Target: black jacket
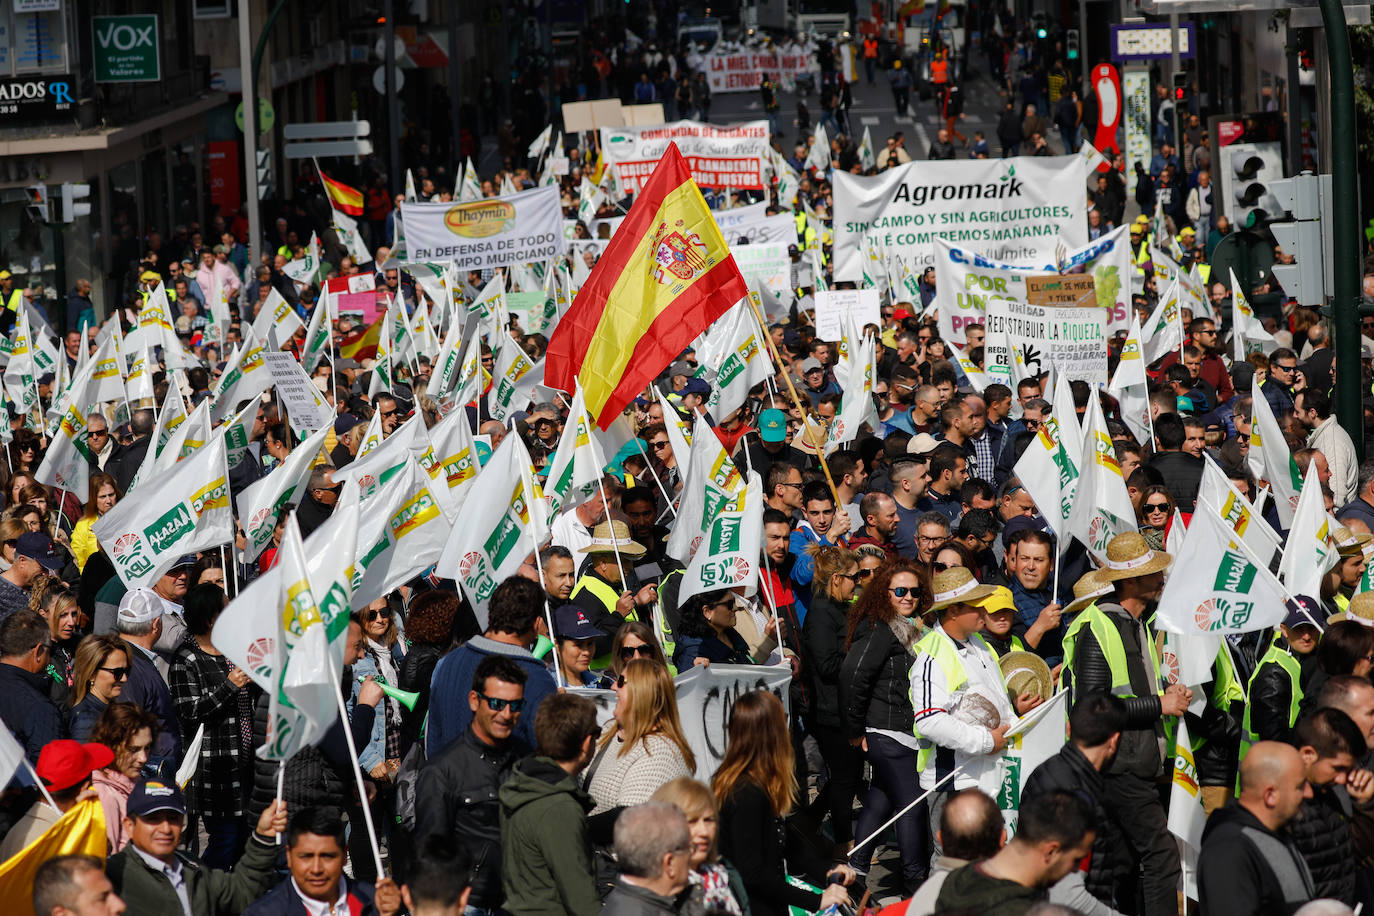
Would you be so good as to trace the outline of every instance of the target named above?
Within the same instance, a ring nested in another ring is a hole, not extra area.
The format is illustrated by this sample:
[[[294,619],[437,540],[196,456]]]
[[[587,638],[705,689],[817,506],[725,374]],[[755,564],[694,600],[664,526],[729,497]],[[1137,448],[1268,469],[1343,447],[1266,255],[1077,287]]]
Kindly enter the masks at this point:
[[[1312,798],[1303,800],[1297,815],[1287,826],[1287,830],[1302,856],[1313,879],[1316,897],[1337,899],[1351,906],[1355,903],[1355,868],[1350,824],[1353,812],[1350,798],[1342,788],[1334,786],[1314,788]]]
[[[1194,751],[1194,757],[1199,785],[1233,787],[1236,781],[1244,708],[1239,702],[1226,709],[1218,709],[1210,698],[1213,682],[1209,681],[1200,687],[1210,697],[1201,715],[1187,714],[1185,718],[1189,734],[1194,741],[1205,739],[1204,743]]]
[[[120,447],[116,453],[111,456],[106,465],[105,471],[114,478],[121,492],[127,493],[129,484],[137,473],[143,462],[151,440],[149,435],[134,440],[127,445]]]
[[[1204,460],[1181,452],[1161,452],[1156,454],[1149,460],[1148,465],[1158,470],[1162,475],[1166,486],[1181,512],[1189,513],[1193,511],[1202,476],[1204,464]]]
[[[1198,871],[1200,907],[1202,913],[1224,913],[1230,916],[1262,916],[1290,914],[1314,897],[1312,880],[1299,852],[1286,832],[1276,834],[1268,830],[1253,814],[1234,801],[1210,816],[1205,827]]]
[[[823,886],[826,862],[798,830],[790,829],[783,819],[775,816],[767,796],[762,789],[750,782],[740,782],[731,795],[721,801],[719,835],[721,855],[736,867],[743,877],[752,916],[784,916],[792,905],[813,913],[820,909],[820,895],[794,886],[787,881],[787,875],[800,877],[818,886]]]
[[[1021,794],[1021,803],[1046,792],[1058,790],[1086,796],[1093,808],[1096,833],[1084,882],[1086,890],[1104,903],[1112,904],[1116,871],[1119,866],[1117,852],[1123,841],[1115,821],[1108,814],[1102,802],[1105,790],[1104,779],[1073,742],[1067,742],[1059,752],[1044,762],[1031,773]]]
[[[63,715],[50,699],[47,691],[52,679],[45,673],[32,673],[11,664],[0,664],[0,718],[23,749],[30,763],[36,764],[42,747],[50,741],[66,737],[68,733]]]
[[[601,916],[673,916],[681,911],[690,898],[690,887],[672,898],[662,896],[645,888],[629,884],[622,880],[617,880],[614,888],[608,896],[601,910]]]
[[[845,657],[840,676],[840,695],[846,738],[862,738],[867,727],[908,732],[913,729],[914,713],[910,698],[910,668],[914,658],[887,624],[873,625],[867,620],[859,622],[852,643]],[[917,638],[917,630],[912,626],[912,642]]]
[[[1100,601],[1098,605],[1121,636],[1133,697],[1123,699],[1128,713],[1127,728],[1122,734],[1117,755],[1105,771],[1114,775],[1132,775],[1152,781],[1162,773],[1163,759],[1160,744],[1163,736],[1161,704],[1144,666],[1143,647],[1150,637],[1142,622],[1133,618],[1121,605]],[[1090,628],[1084,625],[1077,633],[1072,668],[1073,699],[1098,691],[1111,692],[1111,673],[1105,657]]]
[[[415,641],[402,661],[398,675],[401,689],[418,693],[419,696],[412,710],[402,710],[402,727],[401,738],[402,756],[420,738],[429,707],[432,676],[439,660],[447,650],[447,646],[439,646],[431,643]]]
[[[529,748],[515,738],[499,749],[481,742],[470,727],[420,772],[417,791],[416,822],[415,835],[418,848],[429,835],[449,836],[466,846],[472,859],[471,897],[469,905],[484,908],[497,908],[502,901],[500,814],[499,789],[508,779],[516,762],[529,754]]]
[[[242,912],[244,916],[309,916],[306,909],[290,878],[286,878],[273,889]],[[357,912],[364,916],[375,916],[378,912],[375,905],[375,888],[370,884],[346,878],[345,888],[351,912]],[[359,906],[355,911],[351,905],[355,900]]]
[[[1021,118],[1014,108],[1002,113],[997,124],[996,133],[1000,143],[1004,146],[1020,143],[1023,139]]]
[[[813,715],[817,726],[838,729],[844,725],[840,699],[841,672],[845,659],[846,610],[828,597],[814,593],[813,599],[802,625],[803,670],[810,676]]]
[[[1261,661],[1249,685],[1250,727],[1259,740],[1287,742],[1291,734],[1290,717],[1292,694],[1291,678],[1278,663]],[[1304,657],[1294,655],[1301,665]]]

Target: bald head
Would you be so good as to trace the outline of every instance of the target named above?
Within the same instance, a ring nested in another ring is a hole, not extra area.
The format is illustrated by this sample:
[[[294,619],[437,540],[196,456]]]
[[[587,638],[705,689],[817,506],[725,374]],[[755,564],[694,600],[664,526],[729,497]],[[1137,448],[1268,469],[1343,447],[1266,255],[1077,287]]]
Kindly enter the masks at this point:
[[[945,856],[972,861],[989,858],[1005,845],[1006,836],[1001,812],[992,798],[978,789],[972,788],[960,792],[951,797],[941,812],[939,834]]]
[[[1261,741],[1252,746],[1240,762],[1240,803],[1270,829],[1277,831],[1295,816],[1303,798],[1312,795],[1306,777],[1306,765],[1296,748],[1279,742]]]

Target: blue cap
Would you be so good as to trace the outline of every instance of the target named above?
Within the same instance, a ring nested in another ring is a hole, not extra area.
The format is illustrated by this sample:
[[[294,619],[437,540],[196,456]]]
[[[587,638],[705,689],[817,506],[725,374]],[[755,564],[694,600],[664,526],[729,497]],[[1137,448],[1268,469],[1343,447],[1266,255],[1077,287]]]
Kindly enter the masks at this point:
[[[578,640],[599,638],[604,635],[589,619],[584,609],[574,604],[568,604],[557,609],[554,613],[554,620],[555,638],[560,639],[571,639]]]
[[[145,817],[158,811],[172,811],[184,816],[186,812],[185,796],[173,780],[151,779],[141,779],[130,792],[126,805],[126,813],[131,817]]]
[[[63,559],[56,549],[53,541],[49,536],[40,532],[26,532],[17,538],[16,551],[16,556],[24,556],[34,560],[49,571],[58,571],[64,564]]]
[[[1299,626],[1314,626],[1320,632],[1324,632],[1325,628],[1323,622],[1327,616],[1318,602],[1309,596],[1300,595],[1285,601],[1286,615],[1283,624],[1291,630]]]
[[[703,396],[709,395],[711,390],[710,386],[707,382],[699,378],[693,377],[688,379],[683,386],[677,393],[679,397],[691,394]]]
[[[759,415],[758,425],[761,440],[770,443],[777,443],[785,441],[787,436],[787,428],[786,415],[780,410],[771,408],[762,411]]]

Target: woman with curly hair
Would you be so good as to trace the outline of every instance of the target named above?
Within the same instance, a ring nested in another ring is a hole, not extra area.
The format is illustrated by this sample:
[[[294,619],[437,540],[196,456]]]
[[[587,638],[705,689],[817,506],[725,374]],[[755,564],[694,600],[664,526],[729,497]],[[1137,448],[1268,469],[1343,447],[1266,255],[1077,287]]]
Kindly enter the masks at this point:
[[[851,745],[862,749],[875,774],[854,832],[863,837],[921,794],[911,692],[910,670],[916,654],[915,646],[924,631],[919,614],[932,603],[925,566],[900,558],[878,571],[849,615],[846,654],[840,673],[841,694],[845,699],[845,735]],[[896,826],[904,883],[912,892],[927,876],[931,857],[928,816],[924,802],[901,817]],[[856,851],[851,861],[860,872],[866,871],[874,851],[871,844]]]
[[[159,722],[155,715],[134,704],[116,702],[109,705],[98,719],[89,740],[109,747],[116,757],[110,766],[93,772],[91,778],[104,812],[111,855],[121,850],[130,840],[123,826],[128,798],[148,761],[159,731]]]
[[[607,728],[600,742],[600,749],[588,771],[587,786],[596,806],[592,813],[596,814],[646,801],[664,784],[680,776],[692,776],[697,762],[683,732],[676,704],[676,692],[666,667],[645,659],[635,659],[625,666],[614,687],[617,702],[613,711],[614,725]]]
[[[462,600],[455,592],[435,590],[420,594],[411,600],[406,619],[406,634],[411,646],[400,664],[399,687],[419,694],[413,709],[403,711],[401,742],[403,758],[410,747],[419,739],[428,710],[432,675],[440,659],[453,647],[452,626]]]

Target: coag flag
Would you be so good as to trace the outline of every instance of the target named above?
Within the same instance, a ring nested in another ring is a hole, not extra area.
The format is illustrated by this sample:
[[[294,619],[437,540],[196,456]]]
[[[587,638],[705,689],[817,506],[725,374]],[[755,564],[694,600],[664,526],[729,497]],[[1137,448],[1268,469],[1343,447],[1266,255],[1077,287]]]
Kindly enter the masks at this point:
[[[1263,324],[1255,315],[1233,270],[1230,270],[1233,310],[1233,327],[1232,331],[1234,360],[1239,363],[1245,361],[1252,353],[1269,353],[1278,346],[1277,342],[1264,328]]]
[[[1149,398],[1148,381],[1142,356],[1141,335],[1138,319],[1133,312],[1127,335],[1116,371],[1112,377],[1109,389],[1118,399],[1123,420],[1140,443],[1152,443],[1154,438]]]
[[[494,348],[493,385],[488,397],[488,408],[492,418],[504,423],[511,414],[528,406],[536,386],[544,381],[545,359],[533,362],[520,344],[508,334],[501,334]]]
[[[155,473],[159,457],[181,427],[188,420],[188,415],[183,397],[176,384],[168,384],[151,440],[139,469],[131,481],[128,491],[131,492],[141,479]],[[208,417],[209,401],[204,400],[196,407]]]
[[[301,366],[307,373],[311,372],[328,351],[331,331],[329,322],[326,317],[327,309],[323,303],[318,303],[312,312],[300,358]]]
[[[447,484],[450,503],[456,511],[461,508],[469,492],[469,484],[475,480],[479,468],[473,435],[465,408],[455,407],[428,431],[434,453],[443,474],[444,482],[435,482],[436,491]]]
[[[178,463],[157,478],[156,486],[145,486],[138,499],[123,499],[93,524],[92,531],[106,549],[121,579],[129,589],[152,585],[181,556],[230,542],[236,532],[231,509],[224,436],[213,435],[210,442],[186,460]]]
[[[1167,827],[1179,840],[1185,878],[1184,891],[1186,898],[1194,900],[1199,899],[1197,884],[1197,867],[1206,820],[1198,773],[1193,754],[1190,736],[1184,718],[1178,718],[1175,736],[1172,782]]]
[[[1252,505],[1238,490],[1209,454],[1203,452],[1204,468],[1197,500],[1219,515],[1225,524],[1232,529],[1237,537],[1241,538],[1254,556],[1267,567],[1281,548],[1281,539],[1264,518],[1259,505]]]
[[[333,207],[347,215],[354,216],[361,216],[364,212],[364,198],[362,192],[341,182],[332,179],[321,171],[319,173],[325,190]]]
[[[597,493],[605,461],[598,440],[590,434],[594,424],[587,415],[582,391],[579,385],[571,402],[568,417],[557,448],[550,462],[547,481],[544,491],[549,501],[548,515],[556,516],[559,512],[576,507]]]
[[[1180,293],[1178,281],[1174,280],[1168,287],[1144,325],[1141,329],[1143,350],[1146,364],[1151,364],[1182,345],[1183,337],[1180,308]]]
[[[571,393],[575,378],[581,380],[589,413],[604,430],[634,397],[696,337],[748,293],[747,286],[680,152],[672,142],[549,342],[547,385]]]
[[[70,492],[83,504],[87,502],[91,467],[91,456],[88,444],[88,433],[85,412],[75,404],[70,404],[62,415],[56,432],[34,476],[39,483],[47,484]]]
[[[338,716],[338,672],[331,663],[328,630],[310,578],[296,518],[293,514],[286,522],[280,554],[282,597],[280,619],[284,650],[284,663],[278,692],[273,692],[269,708],[285,700],[305,721],[309,728],[298,730],[293,750],[305,745],[317,743]],[[271,756],[276,759],[286,759],[284,746]]]
[[[1257,376],[1252,385],[1252,409],[1250,443],[1247,455],[1247,465],[1258,480],[1267,481],[1274,494],[1275,508],[1282,528],[1292,527],[1303,484],[1303,479],[1272,410],[1262,392],[1260,382]]]
[[[236,409],[242,402],[258,397],[272,385],[272,378],[263,356],[264,348],[251,328],[246,331],[239,347],[226,366],[212,393],[211,419],[217,423]]]
[[[1081,457],[1076,460],[1067,445],[1081,435],[1071,396],[1067,391],[1067,381],[1060,373],[1060,384],[1056,384],[1053,412],[1041,424],[1035,438],[1030,441],[1014,469],[1014,474],[1030,494],[1039,511],[1056,535],[1061,551],[1067,542],[1069,522],[1079,478]]]

